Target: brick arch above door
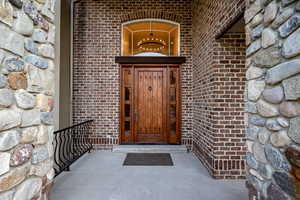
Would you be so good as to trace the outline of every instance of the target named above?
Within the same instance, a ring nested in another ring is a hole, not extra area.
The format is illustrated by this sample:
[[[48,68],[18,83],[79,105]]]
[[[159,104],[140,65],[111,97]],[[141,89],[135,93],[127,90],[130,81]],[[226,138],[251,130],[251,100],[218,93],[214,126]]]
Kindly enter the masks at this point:
[[[160,19],[172,21],[177,23],[181,24],[183,20],[183,17],[180,15],[170,12],[159,10],[138,10],[140,11],[136,11],[124,14],[120,16],[120,19],[122,23],[135,20],[141,19],[145,19],[149,18],[154,19]]]

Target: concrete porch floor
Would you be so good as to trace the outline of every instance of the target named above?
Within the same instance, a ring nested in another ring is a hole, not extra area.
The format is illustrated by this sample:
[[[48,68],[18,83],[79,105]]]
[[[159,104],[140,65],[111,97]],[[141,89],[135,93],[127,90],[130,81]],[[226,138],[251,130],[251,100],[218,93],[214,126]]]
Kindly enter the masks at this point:
[[[84,156],[73,165],[70,172],[64,172],[56,178],[55,184],[50,196],[50,200],[244,200],[248,199],[247,192],[244,181],[219,180],[215,180],[211,178],[206,170],[192,153],[171,153],[175,166],[169,167],[159,167],[131,166],[123,167],[122,164],[126,155],[125,153],[105,152],[94,152]]]

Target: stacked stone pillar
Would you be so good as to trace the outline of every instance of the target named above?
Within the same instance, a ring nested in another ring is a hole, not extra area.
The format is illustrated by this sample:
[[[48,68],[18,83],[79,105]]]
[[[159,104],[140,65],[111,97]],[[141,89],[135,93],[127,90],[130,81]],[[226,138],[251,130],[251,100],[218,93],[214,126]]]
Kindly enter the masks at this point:
[[[300,0],[249,0],[245,15],[246,27],[247,59],[246,63],[247,67],[247,96],[246,109],[248,121],[247,127],[247,144],[249,153],[247,154],[246,159],[248,166],[248,172],[247,185],[249,189],[249,197],[251,200],[258,199],[279,200],[292,199],[300,199]]]
[[[47,199],[47,192],[52,183],[54,174],[52,157],[53,153],[52,141],[53,129],[53,116],[52,112],[53,106],[54,84],[54,47],[55,29],[54,25],[55,11],[55,2],[52,0],[38,0],[34,1],[24,0],[0,0],[0,200]]]

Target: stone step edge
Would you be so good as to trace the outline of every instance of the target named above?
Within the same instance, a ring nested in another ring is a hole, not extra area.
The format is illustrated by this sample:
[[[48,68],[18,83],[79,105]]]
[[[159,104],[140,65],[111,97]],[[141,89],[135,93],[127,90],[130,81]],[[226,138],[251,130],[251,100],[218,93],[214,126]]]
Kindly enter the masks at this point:
[[[153,153],[173,153],[171,152],[178,153],[187,153],[188,151],[188,150],[185,146],[171,147],[145,147],[139,146],[133,147],[119,146],[115,146],[112,148],[112,152],[123,153],[121,152],[128,153]]]

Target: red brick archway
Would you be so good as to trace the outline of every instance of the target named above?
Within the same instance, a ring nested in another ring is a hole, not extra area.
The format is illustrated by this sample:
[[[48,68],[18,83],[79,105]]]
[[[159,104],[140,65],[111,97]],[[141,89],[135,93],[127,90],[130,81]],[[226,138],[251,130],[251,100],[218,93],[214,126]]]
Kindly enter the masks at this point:
[[[182,21],[182,16],[174,13],[160,10],[140,10],[138,11],[137,11],[126,13],[120,16],[120,18],[122,23],[134,20],[141,19],[145,19],[149,18],[156,19],[162,19],[172,21],[179,23],[183,22]]]

